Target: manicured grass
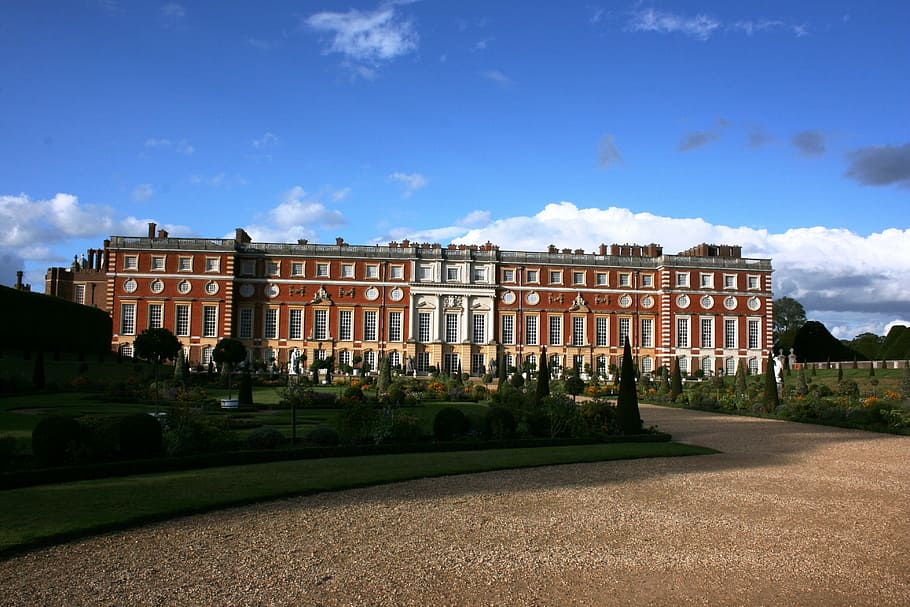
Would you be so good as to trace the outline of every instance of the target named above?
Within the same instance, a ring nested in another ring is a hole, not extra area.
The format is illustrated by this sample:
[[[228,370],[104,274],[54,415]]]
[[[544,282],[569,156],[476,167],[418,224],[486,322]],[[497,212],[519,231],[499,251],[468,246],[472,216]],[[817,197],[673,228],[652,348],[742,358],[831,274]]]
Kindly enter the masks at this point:
[[[459,452],[402,454],[292,461],[115,478],[30,487],[0,492],[0,554],[8,554],[29,548],[191,513],[289,496],[344,489],[420,478],[505,469],[608,460],[708,454],[713,450],[674,443],[622,443]]]

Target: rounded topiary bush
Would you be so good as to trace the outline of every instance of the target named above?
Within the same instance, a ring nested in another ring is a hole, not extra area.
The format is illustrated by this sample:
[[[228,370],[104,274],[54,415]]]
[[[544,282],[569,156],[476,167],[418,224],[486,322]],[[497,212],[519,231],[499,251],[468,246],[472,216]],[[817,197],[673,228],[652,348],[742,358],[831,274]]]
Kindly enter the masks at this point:
[[[360,386],[349,386],[345,391],[343,395],[344,398],[350,400],[364,401],[365,400],[363,392]]]
[[[123,457],[129,459],[135,459],[152,457],[161,453],[163,444],[163,432],[160,422],[154,417],[145,413],[136,413],[123,416],[119,425],[120,452]]]
[[[39,421],[32,433],[32,449],[35,456],[42,465],[60,465],[72,461],[77,454],[85,450],[89,441],[88,432],[78,421],[70,417],[56,416],[50,416]]]
[[[514,414],[508,408],[495,406],[488,409],[484,421],[485,435],[495,439],[510,438],[514,436],[517,424]]]
[[[437,440],[444,441],[450,441],[455,437],[463,434],[467,432],[470,424],[464,413],[459,409],[452,407],[446,407],[438,412],[434,418],[433,429],[434,436]]]
[[[306,442],[318,446],[323,446],[327,447],[336,446],[339,444],[339,435],[335,430],[329,427],[319,426],[309,431],[305,437]]]
[[[281,445],[285,440],[285,436],[275,428],[261,427],[253,430],[247,435],[245,442],[246,447],[250,449],[274,449]]]

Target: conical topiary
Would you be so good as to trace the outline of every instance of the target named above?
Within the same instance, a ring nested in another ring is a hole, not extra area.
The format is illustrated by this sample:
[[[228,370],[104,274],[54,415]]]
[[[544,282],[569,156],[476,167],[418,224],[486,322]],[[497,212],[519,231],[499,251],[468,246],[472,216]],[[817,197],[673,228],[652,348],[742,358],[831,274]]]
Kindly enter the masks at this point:
[[[640,415],[635,378],[635,370],[628,338],[626,338],[621,368],[619,392],[617,404],[617,422],[622,433],[627,435],[634,434],[640,434],[642,430],[642,421]]]

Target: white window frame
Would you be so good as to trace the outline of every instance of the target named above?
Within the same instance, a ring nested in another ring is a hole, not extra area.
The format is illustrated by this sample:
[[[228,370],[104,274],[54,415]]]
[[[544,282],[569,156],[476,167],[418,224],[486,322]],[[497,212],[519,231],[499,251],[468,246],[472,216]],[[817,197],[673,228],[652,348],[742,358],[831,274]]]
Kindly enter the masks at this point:
[[[687,349],[691,348],[691,326],[691,319],[687,316],[677,316],[676,319],[675,344],[678,349]]]
[[[203,308],[202,337],[218,337],[218,305],[204,305]]]
[[[152,255],[150,261],[150,271],[155,272],[166,272],[166,256],[162,255]]]
[[[193,256],[178,256],[178,272],[193,272]]]
[[[388,330],[388,342],[399,342],[403,341],[403,330],[402,325],[403,313],[400,311],[389,311]]]
[[[586,283],[586,272],[582,271],[573,271],[573,285],[579,285],[584,286]]]
[[[525,317],[525,344],[530,345],[539,345],[539,316],[535,315],[530,315]]]
[[[338,319],[339,325],[338,329],[339,333],[339,341],[353,341],[353,310],[348,309],[339,310],[339,315]]]
[[[175,316],[174,320],[175,326],[175,335],[179,337],[187,337],[190,335],[191,319],[191,306],[188,304],[177,304],[175,307]]]
[[[549,284],[562,284],[562,278],[563,274],[561,270],[548,270],[548,280]]]
[[[404,266],[399,264],[389,265],[389,280],[404,280],[405,273],[404,272]]]
[[[291,275],[300,277],[301,276],[305,276],[305,262],[299,261],[291,262]]]
[[[676,288],[690,288],[690,272],[676,272],[675,277],[675,284]]]
[[[329,312],[327,308],[314,308],[313,313],[313,340],[322,341],[329,339]]]
[[[330,278],[330,264],[327,262],[318,262],[316,265],[316,278]]]
[[[264,310],[263,323],[263,339],[278,339],[279,316],[280,316],[279,308],[273,307],[269,307]]]
[[[134,271],[138,270],[138,255],[123,255],[123,271]]]
[[[238,308],[238,313],[237,336],[240,339],[253,339],[253,308],[248,306]]]
[[[609,286],[609,274],[606,272],[596,272],[596,286]]]
[[[346,278],[351,279],[355,278],[355,268],[354,264],[350,263],[343,263],[341,266],[341,278]]]
[[[378,312],[374,310],[366,310],[363,312],[364,326],[363,341],[375,342],[378,341]]]
[[[221,257],[205,257],[205,272],[210,273],[215,273],[220,272],[220,265]]]
[[[501,316],[501,340],[503,344],[511,345],[515,343],[515,315],[511,314]]]
[[[548,335],[549,345],[562,345],[563,341],[563,329],[562,316],[558,315],[548,315]]]
[[[131,302],[129,303],[121,303],[120,316],[120,335],[136,335],[136,303]]]

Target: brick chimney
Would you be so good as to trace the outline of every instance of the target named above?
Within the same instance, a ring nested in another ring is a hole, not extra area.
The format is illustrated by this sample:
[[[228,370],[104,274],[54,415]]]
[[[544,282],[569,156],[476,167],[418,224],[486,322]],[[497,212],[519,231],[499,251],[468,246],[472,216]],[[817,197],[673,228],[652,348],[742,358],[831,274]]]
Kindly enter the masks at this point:
[[[148,238],[153,239],[155,236],[156,226],[157,228],[156,223],[152,222],[148,222]]]

